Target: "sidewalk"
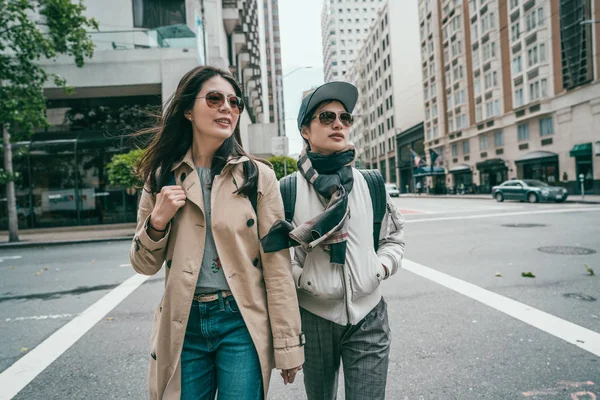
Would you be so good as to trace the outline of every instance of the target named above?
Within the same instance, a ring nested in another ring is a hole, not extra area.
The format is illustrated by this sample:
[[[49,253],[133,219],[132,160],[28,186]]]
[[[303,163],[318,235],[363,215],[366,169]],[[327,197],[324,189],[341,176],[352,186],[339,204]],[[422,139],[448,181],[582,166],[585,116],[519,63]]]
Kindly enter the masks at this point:
[[[400,194],[400,198],[418,198],[441,199],[466,199],[489,200],[495,200],[490,194],[470,194],[460,195],[462,194],[454,195],[436,195],[424,194],[420,195],[413,193],[404,194]],[[585,195],[585,198],[583,200],[581,195],[570,195],[567,199],[565,203],[592,204],[600,204],[600,195]]]
[[[8,231],[0,231],[0,250],[7,248],[23,248],[37,246],[45,246],[69,244],[90,243],[123,240],[131,241],[134,235],[136,223],[122,224],[100,225],[52,228],[26,229],[19,231],[19,242],[8,242]]]

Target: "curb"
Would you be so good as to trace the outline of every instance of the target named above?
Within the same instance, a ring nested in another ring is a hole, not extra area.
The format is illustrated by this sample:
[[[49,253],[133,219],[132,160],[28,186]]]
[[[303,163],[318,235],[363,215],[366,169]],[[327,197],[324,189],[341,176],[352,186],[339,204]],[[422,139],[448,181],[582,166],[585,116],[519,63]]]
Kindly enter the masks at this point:
[[[0,243],[0,249],[2,249],[40,247],[57,246],[66,245],[81,244],[96,243],[116,241],[123,241],[127,240],[131,241],[133,239],[133,235],[130,236],[123,236],[107,238],[87,239],[62,240],[52,241],[30,241],[8,242]]]
[[[402,199],[403,198],[410,198],[433,199],[457,199],[480,200],[494,200],[494,198],[490,196],[491,197],[481,197],[453,195],[452,196],[448,195],[403,195],[394,198]],[[563,204],[571,203],[572,204],[600,204],[600,201],[590,200],[591,201],[583,200],[585,201],[579,200],[567,200]]]

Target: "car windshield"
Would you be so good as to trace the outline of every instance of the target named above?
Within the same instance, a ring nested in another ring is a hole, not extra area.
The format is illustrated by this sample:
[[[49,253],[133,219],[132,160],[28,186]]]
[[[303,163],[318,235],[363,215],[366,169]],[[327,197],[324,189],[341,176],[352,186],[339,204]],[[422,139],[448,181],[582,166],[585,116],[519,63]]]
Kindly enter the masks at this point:
[[[548,184],[538,180],[524,180],[524,181],[528,186],[537,187],[546,187],[550,186]]]
[[[391,184],[387,184],[385,185],[387,189],[389,189],[393,190],[397,189],[396,186],[397,185]]]

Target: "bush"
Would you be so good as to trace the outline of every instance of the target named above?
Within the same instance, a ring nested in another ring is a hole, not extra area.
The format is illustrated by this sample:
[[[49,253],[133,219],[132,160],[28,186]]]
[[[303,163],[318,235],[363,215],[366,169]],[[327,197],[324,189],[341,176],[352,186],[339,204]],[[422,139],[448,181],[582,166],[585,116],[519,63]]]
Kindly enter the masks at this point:
[[[143,184],[135,172],[136,165],[145,151],[144,149],[136,149],[124,154],[118,154],[113,156],[110,163],[107,166],[108,180],[111,185],[121,185],[127,188],[140,188]]]
[[[297,171],[297,162],[294,158],[287,156],[274,156],[267,160],[272,164],[278,180],[284,177],[284,159],[287,164],[287,173],[288,175],[296,171]]]

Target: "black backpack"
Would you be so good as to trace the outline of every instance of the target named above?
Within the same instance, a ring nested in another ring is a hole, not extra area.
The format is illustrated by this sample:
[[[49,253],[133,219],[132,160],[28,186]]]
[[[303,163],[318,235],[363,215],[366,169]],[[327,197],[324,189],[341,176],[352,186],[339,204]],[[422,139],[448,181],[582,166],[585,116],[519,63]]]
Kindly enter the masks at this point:
[[[386,192],[384,180],[379,170],[366,170],[362,169],[358,170],[364,177],[368,185],[374,214],[373,217],[373,240],[375,251],[377,251],[379,244],[379,240],[381,225],[386,209]],[[285,216],[286,221],[292,223],[295,210],[297,183],[297,172],[280,179],[280,189],[284,204]]]

